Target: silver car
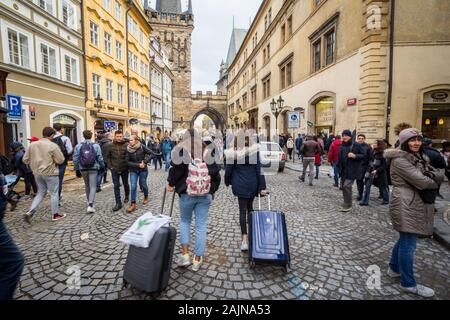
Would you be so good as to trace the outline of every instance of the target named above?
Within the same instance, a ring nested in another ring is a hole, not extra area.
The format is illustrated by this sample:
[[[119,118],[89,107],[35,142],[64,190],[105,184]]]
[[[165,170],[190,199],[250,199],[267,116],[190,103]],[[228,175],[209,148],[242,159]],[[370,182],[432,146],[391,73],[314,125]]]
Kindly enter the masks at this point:
[[[285,167],[286,159],[286,155],[278,143],[272,142],[260,142],[259,147],[261,161],[262,167],[278,168],[278,172],[283,172]]]

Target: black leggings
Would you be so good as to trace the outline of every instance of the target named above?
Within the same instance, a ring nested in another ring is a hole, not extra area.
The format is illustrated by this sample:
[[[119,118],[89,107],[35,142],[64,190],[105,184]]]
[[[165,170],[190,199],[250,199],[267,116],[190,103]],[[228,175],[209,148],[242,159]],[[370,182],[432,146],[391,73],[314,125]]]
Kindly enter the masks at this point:
[[[242,235],[247,235],[247,214],[253,211],[253,205],[254,197],[250,198],[238,198],[239,206],[240,217],[240,221],[241,231]]]
[[[33,173],[27,173],[23,175],[25,182],[25,195],[30,195],[31,190],[32,188],[35,195],[37,194],[37,185]]]

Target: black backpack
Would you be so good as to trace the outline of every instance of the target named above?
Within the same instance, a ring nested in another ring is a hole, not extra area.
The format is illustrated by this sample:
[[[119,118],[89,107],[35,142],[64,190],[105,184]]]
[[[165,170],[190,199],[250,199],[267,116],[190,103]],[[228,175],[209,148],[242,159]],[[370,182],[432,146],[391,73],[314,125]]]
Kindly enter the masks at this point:
[[[6,156],[2,155],[0,155],[0,170],[3,175],[7,175],[12,173],[13,171],[13,167],[11,162]]]
[[[62,141],[62,136],[58,136],[51,141],[55,143],[59,146],[59,147],[65,158],[66,159],[70,158],[69,157],[67,150],[67,149],[63,140]]]

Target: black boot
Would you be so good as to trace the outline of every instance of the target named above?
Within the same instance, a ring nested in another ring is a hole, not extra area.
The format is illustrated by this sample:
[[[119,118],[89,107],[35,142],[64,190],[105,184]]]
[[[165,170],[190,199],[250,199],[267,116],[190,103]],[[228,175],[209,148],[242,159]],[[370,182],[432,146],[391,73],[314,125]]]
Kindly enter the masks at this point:
[[[114,208],[112,210],[115,212],[120,210],[121,208],[122,210],[122,205],[120,204],[116,204]]]
[[[129,196],[125,197],[124,202],[125,204],[129,202],[129,197],[127,197]]]

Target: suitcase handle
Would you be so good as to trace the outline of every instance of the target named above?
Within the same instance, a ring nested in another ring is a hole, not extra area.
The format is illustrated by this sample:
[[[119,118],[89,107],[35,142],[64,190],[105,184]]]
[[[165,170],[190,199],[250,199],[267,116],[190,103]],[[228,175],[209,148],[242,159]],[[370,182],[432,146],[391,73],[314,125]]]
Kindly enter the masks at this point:
[[[268,204],[268,209],[270,212],[271,208],[270,197],[270,192],[267,192]],[[261,196],[262,195],[258,194],[258,199],[259,209],[261,212]]]
[[[164,189],[162,205],[161,210],[161,215],[163,215],[164,207],[166,199],[167,193],[167,188],[165,187]],[[173,211],[174,202],[175,198],[175,192],[174,190],[173,195],[171,200],[170,213],[170,217],[172,217]]]

